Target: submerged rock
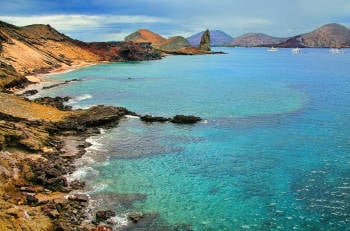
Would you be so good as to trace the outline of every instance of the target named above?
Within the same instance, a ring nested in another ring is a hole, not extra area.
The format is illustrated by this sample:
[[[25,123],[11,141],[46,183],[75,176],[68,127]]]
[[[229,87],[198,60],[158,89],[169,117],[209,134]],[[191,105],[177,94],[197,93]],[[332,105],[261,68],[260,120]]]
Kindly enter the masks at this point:
[[[114,211],[110,210],[104,210],[100,211],[97,211],[96,214],[96,220],[97,224],[102,221],[105,221],[112,217],[114,217],[116,215]]]
[[[134,223],[136,223],[145,216],[142,214],[136,213],[134,214],[130,214],[128,215],[128,219]]]

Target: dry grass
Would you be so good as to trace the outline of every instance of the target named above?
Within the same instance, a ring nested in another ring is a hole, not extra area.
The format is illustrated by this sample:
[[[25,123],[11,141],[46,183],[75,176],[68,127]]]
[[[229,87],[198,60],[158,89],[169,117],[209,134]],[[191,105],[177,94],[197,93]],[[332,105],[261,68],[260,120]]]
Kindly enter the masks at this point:
[[[0,112],[6,114],[10,115],[14,117],[26,119],[31,120],[44,120],[53,122],[62,121],[66,117],[71,115],[73,113],[65,111],[61,111],[55,108],[27,101],[16,96],[2,93],[0,93]]]

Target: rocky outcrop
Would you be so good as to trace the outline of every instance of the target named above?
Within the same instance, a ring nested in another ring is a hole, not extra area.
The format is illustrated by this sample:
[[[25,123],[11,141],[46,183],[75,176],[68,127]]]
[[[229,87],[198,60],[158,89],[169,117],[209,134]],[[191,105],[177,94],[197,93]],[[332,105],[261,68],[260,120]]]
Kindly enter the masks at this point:
[[[130,41],[128,42],[101,42],[85,43],[81,44],[81,46],[95,54],[101,57],[102,60],[107,61],[113,62],[120,61],[134,61],[151,60],[160,59],[161,55],[158,51],[153,48],[150,43],[144,43],[146,42],[139,43],[135,43]]]
[[[278,44],[287,40],[288,39],[283,38],[279,38],[260,33],[248,33],[243,35],[242,35],[234,39],[228,43],[228,46],[247,47],[249,47],[270,46]]]
[[[193,115],[188,116],[184,115],[177,115],[173,117],[173,118],[169,121],[173,123],[184,124],[190,124],[198,122],[202,120],[200,117],[192,116]]]
[[[70,111],[72,108],[73,107],[63,104],[67,102],[72,98],[70,97],[60,97],[58,96],[53,98],[51,97],[43,97],[34,99],[34,102],[45,105],[51,106],[63,111]],[[35,91],[34,89],[34,93],[36,93]]]
[[[191,115],[177,115],[172,118],[169,118],[157,116],[145,115],[146,116],[141,116],[140,119],[145,122],[170,122],[180,124],[190,124],[198,122],[202,120],[200,117],[198,117]]]
[[[200,45],[199,44],[199,49],[203,51],[210,51],[210,34],[209,30],[206,30],[203,34],[201,38]]]

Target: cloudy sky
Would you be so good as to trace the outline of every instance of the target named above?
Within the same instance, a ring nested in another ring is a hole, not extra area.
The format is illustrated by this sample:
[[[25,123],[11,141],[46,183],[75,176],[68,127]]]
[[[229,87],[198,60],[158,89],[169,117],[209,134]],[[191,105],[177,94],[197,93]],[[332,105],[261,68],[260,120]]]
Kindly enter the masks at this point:
[[[0,8],[0,20],[15,24],[19,26],[38,23],[43,24],[49,24],[64,33],[76,39],[87,41],[103,41],[122,40],[128,34],[140,28],[146,28],[168,37],[176,35],[188,36],[208,28],[222,30],[235,37],[247,32],[259,32],[280,37],[285,37],[307,32],[328,23],[335,22],[350,27],[350,0],[213,0],[12,0],[10,1],[2,1]]]

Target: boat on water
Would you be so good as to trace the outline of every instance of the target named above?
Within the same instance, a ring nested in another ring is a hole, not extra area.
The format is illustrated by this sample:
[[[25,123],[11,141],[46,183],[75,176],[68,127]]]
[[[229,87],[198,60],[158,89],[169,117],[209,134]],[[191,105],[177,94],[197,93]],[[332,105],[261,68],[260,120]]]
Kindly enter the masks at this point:
[[[331,48],[329,51],[329,53],[336,54],[342,54],[346,52],[341,48]]]
[[[299,48],[294,48],[293,50],[292,48],[292,53],[296,54],[300,54],[301,53],[301,49]]]
[[[267,51],[271,52],[275,52],[278,51],[278,48],[277,48],[272,47],[267,50]]]

